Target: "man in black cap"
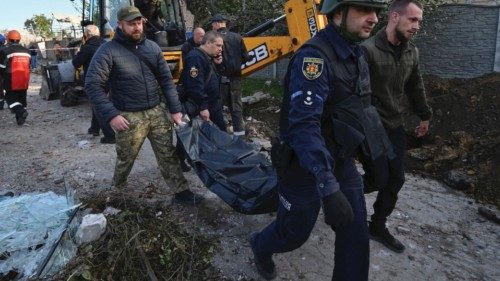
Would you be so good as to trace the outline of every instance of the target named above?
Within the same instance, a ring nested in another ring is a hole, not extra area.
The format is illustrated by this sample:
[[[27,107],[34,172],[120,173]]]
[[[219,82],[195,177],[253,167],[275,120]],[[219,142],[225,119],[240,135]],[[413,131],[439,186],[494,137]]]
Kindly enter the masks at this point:
[[[223,61],[218,67],[218,71],[221,76],[221,92],[223,103],[228,102],[231,114],[234,136],[245,136],[245,129],[243,120],[241,94],[241,67],[242,63],[248,61],[249,57],[245,48],[242,37],[239,34],[229,31],[226,26],[228,19],[224,16],[220,14],[216,14],[211,20],[212,29],[219,32],[222,35],[224,43],[223,52]]]

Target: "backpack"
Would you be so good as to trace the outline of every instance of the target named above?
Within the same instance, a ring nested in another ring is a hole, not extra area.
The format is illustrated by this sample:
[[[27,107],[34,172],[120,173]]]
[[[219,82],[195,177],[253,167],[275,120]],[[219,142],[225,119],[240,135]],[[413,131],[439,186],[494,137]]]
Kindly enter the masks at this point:
[[[8,58],[8,62],[10,63],[11,77],[11,91],[22,91],[27,90],[29,86],[30,74],[30,55],[26,53],[11,53]]]

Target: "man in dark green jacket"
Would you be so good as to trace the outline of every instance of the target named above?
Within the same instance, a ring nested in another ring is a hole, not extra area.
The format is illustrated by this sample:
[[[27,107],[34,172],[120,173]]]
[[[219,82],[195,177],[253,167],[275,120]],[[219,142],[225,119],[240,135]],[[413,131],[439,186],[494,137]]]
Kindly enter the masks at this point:
[[[374,210],[369,227],[370,234],[373,239],[382,243],[395,252],[403,252],[405,247],[400,241],[392,236],[385,225],[387,218],[393,211],[397,200],[397,195],[404,182],[404,161],[406,141],[402,113],[405,111],[402,100],[406,96],[413,111],[422,120],[415,130],[416,137],[422,137],[427,134],[431,112],[426,100],[424,87],[419,68],[418,50],[414,44],[409,41],[419,29],[422,20],[423,10],[421,3],[416,0],[395,0],[388,9],[388,24],[373,37],[362,43],[369,66],[373,96],[373,101],[382,119],[383,124],[392,143],[396,157],[390,160],[384,157],[373,160],[364,158],[360,159],[366,172],[364,177],[365,191],[379,190],[374,206]]]

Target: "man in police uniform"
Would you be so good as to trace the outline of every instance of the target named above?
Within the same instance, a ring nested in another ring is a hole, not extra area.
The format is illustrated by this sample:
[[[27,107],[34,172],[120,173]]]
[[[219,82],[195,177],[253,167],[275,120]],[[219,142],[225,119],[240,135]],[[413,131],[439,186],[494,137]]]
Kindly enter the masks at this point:
[[[228,21],[226,17],[220,14],[216,14],[211,20],[212,30],[217,31],[222,34],[224,45],[222,65],[221,63],[218,67],[218,72],[222,75],[221,80],[221,91],[223,102],[224,103],[228,102],[232,121],[234,136],[245,136],[245,130],[243,118],[243,112],[241,96],[242,95],[241,84],[241,67],[242,63],[248,61],[250,58],[246,51],[242,38],[239,34],[229,31],[226,26]]]
[[[195,104],[197,108],[196,112],[189,112],[190,115],[197,114],[205,121],[211,121],[223,131],[226,131],[225,123],[223,118],[222,107],[220,99],[219,82],[219,78],[214,67],[213,59],[220,56],[223,48],[223,40],[221,34],[215,31],[208,31],[204,36],[200,47],[192,50],[185,59],[185,65],[181,75],[181,79],[187,99]]]
[[[426,101],[425,90],[419,67],[418,49],[410,40],[419,29],[423,15],[423,8],[420,2],[416,0],[395,0],[390,4],[388,16],[388,24],[374,36],[361,44],[370,68],[371,86],[376,106],[396,154],[395,158],[389,161],[383,157],[378,158],[373,161],[364,157],[360,157],[365,173],[365,193],[379,189],[376,200],[373,206],[374,210],[369,227],[369,233],[373,239],[382,243],[390,249],[401,254],[405,250],[405,246],[389,232],[385,224],[388,217],[394,209],[398,198],[398,193],[402,187],[405,180],[404,173],[404,162],[406,146],[406,137],[402,115],[405,108],[402,104],[403,97],[407,97],[411,107],[421,121],[415,130],[416,137],[422,137],[427,134],[431,111]]]
[[[369,258],[369,241],[362,179],[354,163],[354,157],[361,151],[368,151],[375,156],[385,152],[375,151],[376,144],[366,142],[375,138],[363,133],[369,126],[364,109],[370,107],[370,90],[368,66],[357,43],[363,39],[368,38],[378,20],[376,13],[387,5],[383,0],[324,0],[321,4],[321,13],[327,15],[329,24],[314,37],[305,43],[291,61],[285,79],[285,92],[281,109],[280,130],[281,144],[279,148],[280,162],[276,161],[279,179],[278,187],[280,203],[276,220],[260,232],[252,234],[250,241],[258,273],[269,281],[277,276],[272,254],[291,251],[301,246],[309,237],[322,205],[326,223],[336,232],[335,247],[335,263],[332,280],[368,280]],[[360,123],[363,127],[357,128]]]

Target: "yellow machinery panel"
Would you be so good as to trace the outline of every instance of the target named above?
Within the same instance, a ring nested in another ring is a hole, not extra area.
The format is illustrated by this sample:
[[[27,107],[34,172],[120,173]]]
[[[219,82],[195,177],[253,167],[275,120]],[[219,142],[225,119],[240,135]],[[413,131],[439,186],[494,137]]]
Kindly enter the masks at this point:
[[[177,83],[180,78],[180,77],[183,67],[182,51],[166,51],[164,52],[163,53],[164,59],[166,60],[169,65],[175,83]]]
[[[326,17],[317,13],[318,5],[321,0],[290,0],[286,2],[284,12],[285,12],[287,24],[289,32],[289,36],[278,36],[246,37],[243,38],[245,46],[249,53],[254,56],[254,59],[242,65],[242,76],[247,76],[254,72],[259,70],[294,52],[305,42],[326,26],[327,22]]]
[[[243,39],[246,49],[254,58],[250,61],[242,64],[242,76],[247,76],[265,67],[294,52],[306,41],[326,26],[327,22],[326,17],[318,14],[318,5],[321,0],[290,0],[285,3],[284,12],[289,32],[289,36],[272,36],[250,37],[244,37]],[[171,68],[173,77],[177,84],[183,67],[182,55],[180,51],[167,51],[162,53]]]

